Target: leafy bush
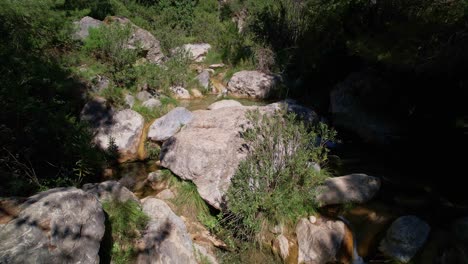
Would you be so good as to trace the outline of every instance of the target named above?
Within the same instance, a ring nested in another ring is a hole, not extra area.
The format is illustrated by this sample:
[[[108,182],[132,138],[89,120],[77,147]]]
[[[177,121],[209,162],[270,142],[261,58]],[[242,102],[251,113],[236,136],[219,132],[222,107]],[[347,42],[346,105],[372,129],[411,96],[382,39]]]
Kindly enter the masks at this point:
[[[112,262],[119,264],[129,263],[134,259],[136,252],[134,247],[136,240],[140,238],[142,230],[145,228],[149,218],[141,209],[139,205],[134,200],[128,200],[125,202],[112,201],[103,203],[103,207],[106,213],[108,214],[112,229],[112,233],[113,245],[111,257],[112,257]]]
[[[299,217],[314,213],[315,207],[314,195],[316,188],[326,177],[326,172],[313,169],[313,163],[323,163],[326,159],[327,150],[324,143],[334,138],[335,132],[328,130],[324,124],[310,130],[292,114],[270,116],[261,114],[257,110],[248,113],[248,118],[252,124],[251,128],[246,130],[243,135],[249,148],[249,156],[245,161],[241,162],[227,194],[229,221],[234,223],[237,234],[241,237],[251,239],[264,225],[294,222]]]
[[[94,55],[97,58],[109,62],[116,72],[120,71],[132,64],[136,61],[138,54],[138,49],[130,49],[126,47],[130,38],[132,33],[132,29],[130,24],[126,24],[122,25],[117,23],[112,23],[109,25],[91,29],[89,35],[86,39],[83,47],[84,51]]]

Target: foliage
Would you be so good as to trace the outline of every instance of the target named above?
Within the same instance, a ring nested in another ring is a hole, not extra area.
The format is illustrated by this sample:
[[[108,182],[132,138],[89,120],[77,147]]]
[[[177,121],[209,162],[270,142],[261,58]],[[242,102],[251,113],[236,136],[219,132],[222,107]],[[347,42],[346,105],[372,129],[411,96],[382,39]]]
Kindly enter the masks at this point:
[[[141,209],[139,205],[133,200],[130,199],[125,202],[115,201],[104,202],[103,207],[106,213],[108,214],[112,229],[113,246],[111,255],[113,263],[129,263],[135,258],[136,250],[134,247],[136,240],[140,238],[142,230],[145,228],[149,218]]]
[[[147,158],[150,160],[159,160],[160,150],[160,149],[159,145],[155,143],[148,140],[146,141],[145,142],[145,149],[147,154]]]
[[[314,128],[309,131],[303,123],[297,120],[294,114],[268,116],[257,111],[248,112],[248,119],[252,124],[251,128],[246,130],[243,136],[250,150],[248,158],[240,164],[227,194],[228,202],[228,220],[235,224],[236,232],[240,237],[251,239],[264,225],[286,223],[293,223],[299,217],[314,213],[315,207],[314,194],[318,185],[325,179],[326,175],[323,171],[319,172],[313,168],[312,162],[322,164],[326,159],[327,151],[324,144],[329,140],[333,140],[335,133],[327,129],[322,123],[318,128]]]
[[[98,59],[107,62],[117,82],[121,79],[124,84],[123,78],[118,78],[120,73],[131,70],[131,65],[135,62],[138,56],[139,48],[131,49],[127,47],[132,33],[132,29],[130,24],[126,24],[122,25],[117,23],[112,23],[109,25],[91,29],[89,35],[85,40],[83,48],[84,52],[91,54]]]

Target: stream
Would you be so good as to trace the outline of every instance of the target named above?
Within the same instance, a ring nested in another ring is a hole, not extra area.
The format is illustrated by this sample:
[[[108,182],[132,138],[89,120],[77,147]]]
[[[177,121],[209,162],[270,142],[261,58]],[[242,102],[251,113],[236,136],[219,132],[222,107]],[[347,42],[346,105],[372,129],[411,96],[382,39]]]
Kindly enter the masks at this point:
[[[431,226],[431,232],[425,246],[413,259],[412,263],[432,263],[446,249],[447,245],[444,241],[449,241],[451,237],[449,224],[454,220],[459,217],[468,215],[468,205],[452,203],[440,193],[434,183],[416,178],[411,178],[394,169],[394,163],[388,161],[388,156],[379,149],[365,146],[358,140],[344,137],[343,143],[331,151],[329,168],[334,175],[343,175],[351,173],[364,173],[382,178],[382,186],[376,197],[366,204],[346,206],[330,206],[320,209],[320,213],[330,217],[342,219],[352,232],[353,240],[353,264],[370,263],[388,263],[389,259],[378,250],[379,243],[389,226],[397,217],[405,215],[415,215],[424,220]],[[165,183],[161,182],[160,186],[150,185],[147,180],[148,173],[161,169],[155,161],[143,161],[121,164],[114,168],[111,176],[105,178],[105,180],[113,179],[118,180],[137,195],[140,199],[149,196],[154,196],[165,188]],[[192,111],[206,108],[218,99],[216,95],[209,95],[204,98],[180,101],[180,105]],[[265,105],[267,102],[245,99],[235,99],[245,105]]]

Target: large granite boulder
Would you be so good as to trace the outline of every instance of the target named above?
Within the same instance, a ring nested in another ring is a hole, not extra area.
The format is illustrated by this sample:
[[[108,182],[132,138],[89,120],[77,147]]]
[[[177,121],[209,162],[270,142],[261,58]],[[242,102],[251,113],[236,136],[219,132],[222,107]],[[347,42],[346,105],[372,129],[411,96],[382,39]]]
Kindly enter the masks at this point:
[[[313,264],[318,264],[333,263],[339,260],[338,259],[340,250],[345,238],[345,224],[341,221],[327,220],[322,218],[316,219],[315,217],[312,223],[308,218],[300,219],[296,227],[296,231],[299,249],[298,259],[298,263]]]
[[[27,263],[83,263],[98,264],[100,259],[98,254],[105,229],[105,216],[100,203],[94,196],[76,188],[56,188],[38,194],[27,199],[25,203],[21,205],[21,211],[17,217],[0,228],[0,263],[22,264]]]
[[[216,208],[220,208],[223,203],[223,197],[230,184],[230,181],[237,169],[239,163],[247,154],[243,147],[244,142],[240,134],[245,128],[248,122],[245,114],[248,110],[259,109],[263,112],[270,110],[270,107],[238,107],[222,108],[215,111],[205,110],[193,111],[193,120],[189,123],[179,132],[169,139],[164,142],[161,151],[161,165],[169,169],[183,179],[194,181],[199,193],[203,199]]]
[[[242,97],[263,98],[267,98],[271,96],[277,86],[277,77],[270,75],[257,71],[241,71],[234,74],[230,80],[227,89],[229,94],[233,96]]]
[[[118,159],[121,162],[137,159],[137,155],[138,145],[140,141],[144,125],[144,119],[141,115],[134,111],[129,109],[123,110],[116,113],[106,105],[105,100],[98,98],[87,103],[81,113],[81,119],[88,122],[95,134],[94,141],[102,150],[111,150],[117,152],[119,156]]]
[[[381,242],[379,248],[384,254],[404,263],[408,263],[416,254],[426,241],[429,235],[430,230],[430,226],[424,221],[415,216],[402,216],[393,222],[389,229],[387,231],[386,235]]]
[[[193,245],[190,236],[182,219],[173,213],[169,206],[164,202],[155,198],[147,198],[142,201],[143,212],[149,216],[150,220],[148,224],[143,237],[138,246],[139,251],[137,261],[140,264],[159,264],[172,263],[197,264],[193,250]]]
[[[325,181],[323,185],[319,188],[316,200],[321,206],[336,204],[355,203],[364,203],[373,198],[380,188],[381,183],[380,179],[375,177],[364,174],[351,174],[345,176],[330,178]]]
[[[86,39],[89,35],[89,31],[91,28],[95,28],[99,27],[104,23],[101,21],[88,16],[86,16],[79,20],[80,21],[76,21],[72,24],[74,24],[75,28],[74,34],[72,36],[73,38],[78,40],[82,40]]]
[[[155,141],[165,141],[179,131],[181,127],[189,123],[193,118],[193,114],[189,111],[182,107],[177,107],[165,115],[155,120],[149,129],[148,134],[148,139]]]

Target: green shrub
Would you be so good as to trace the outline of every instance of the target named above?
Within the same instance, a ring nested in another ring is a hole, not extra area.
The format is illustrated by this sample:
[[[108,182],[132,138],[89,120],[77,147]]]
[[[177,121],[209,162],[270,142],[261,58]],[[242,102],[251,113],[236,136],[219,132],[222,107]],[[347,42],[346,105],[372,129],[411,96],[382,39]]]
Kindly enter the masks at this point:
[[[134,200],[128,200],[124,202],[113,201],[109,202],[104,202],[103,207],[106,213],[108,214],[112,229],[113,246],[111,256],[112,262],[118,264],[131,263],[134,259],[136,254],[136,250],[134,247],[136,240],[140,238],[142,230],[145,228],[149,218],[141,209],[139,205]]]
[[[110,25],[97,28],[90,29],[89,36],[85,40],[83,50],[101,60],[108,62],[114,68],[114,72],[120,71],[132,64],[136,61],[139,51],[138,49],[130,49],[126,47],[132,33],[132,29],[130,24],[126,24],[122,25],[117,23],[111,23]]]
[[[308,130],[304,123],[297,120],[295,114],[277,115],[261,115],[258,110],[248,113],[248,118],[252,124],[251,128],[245,131],[243,135],[250,150],[248,158],[240,164],[227,194],[228,202],[228,213],[230,221],[234,223],[237,234],[241,237],[250,239],[265,226],[286,223],[293,223],[299,217],[314,213],[315,207],[314,195],[317,187],[326,177],[326,171],[317,172],[312,166],[312,162],[323,163],[326,159],[327,151],[324,146],[327,140],[332,140],[335,134],[323,124]]]

